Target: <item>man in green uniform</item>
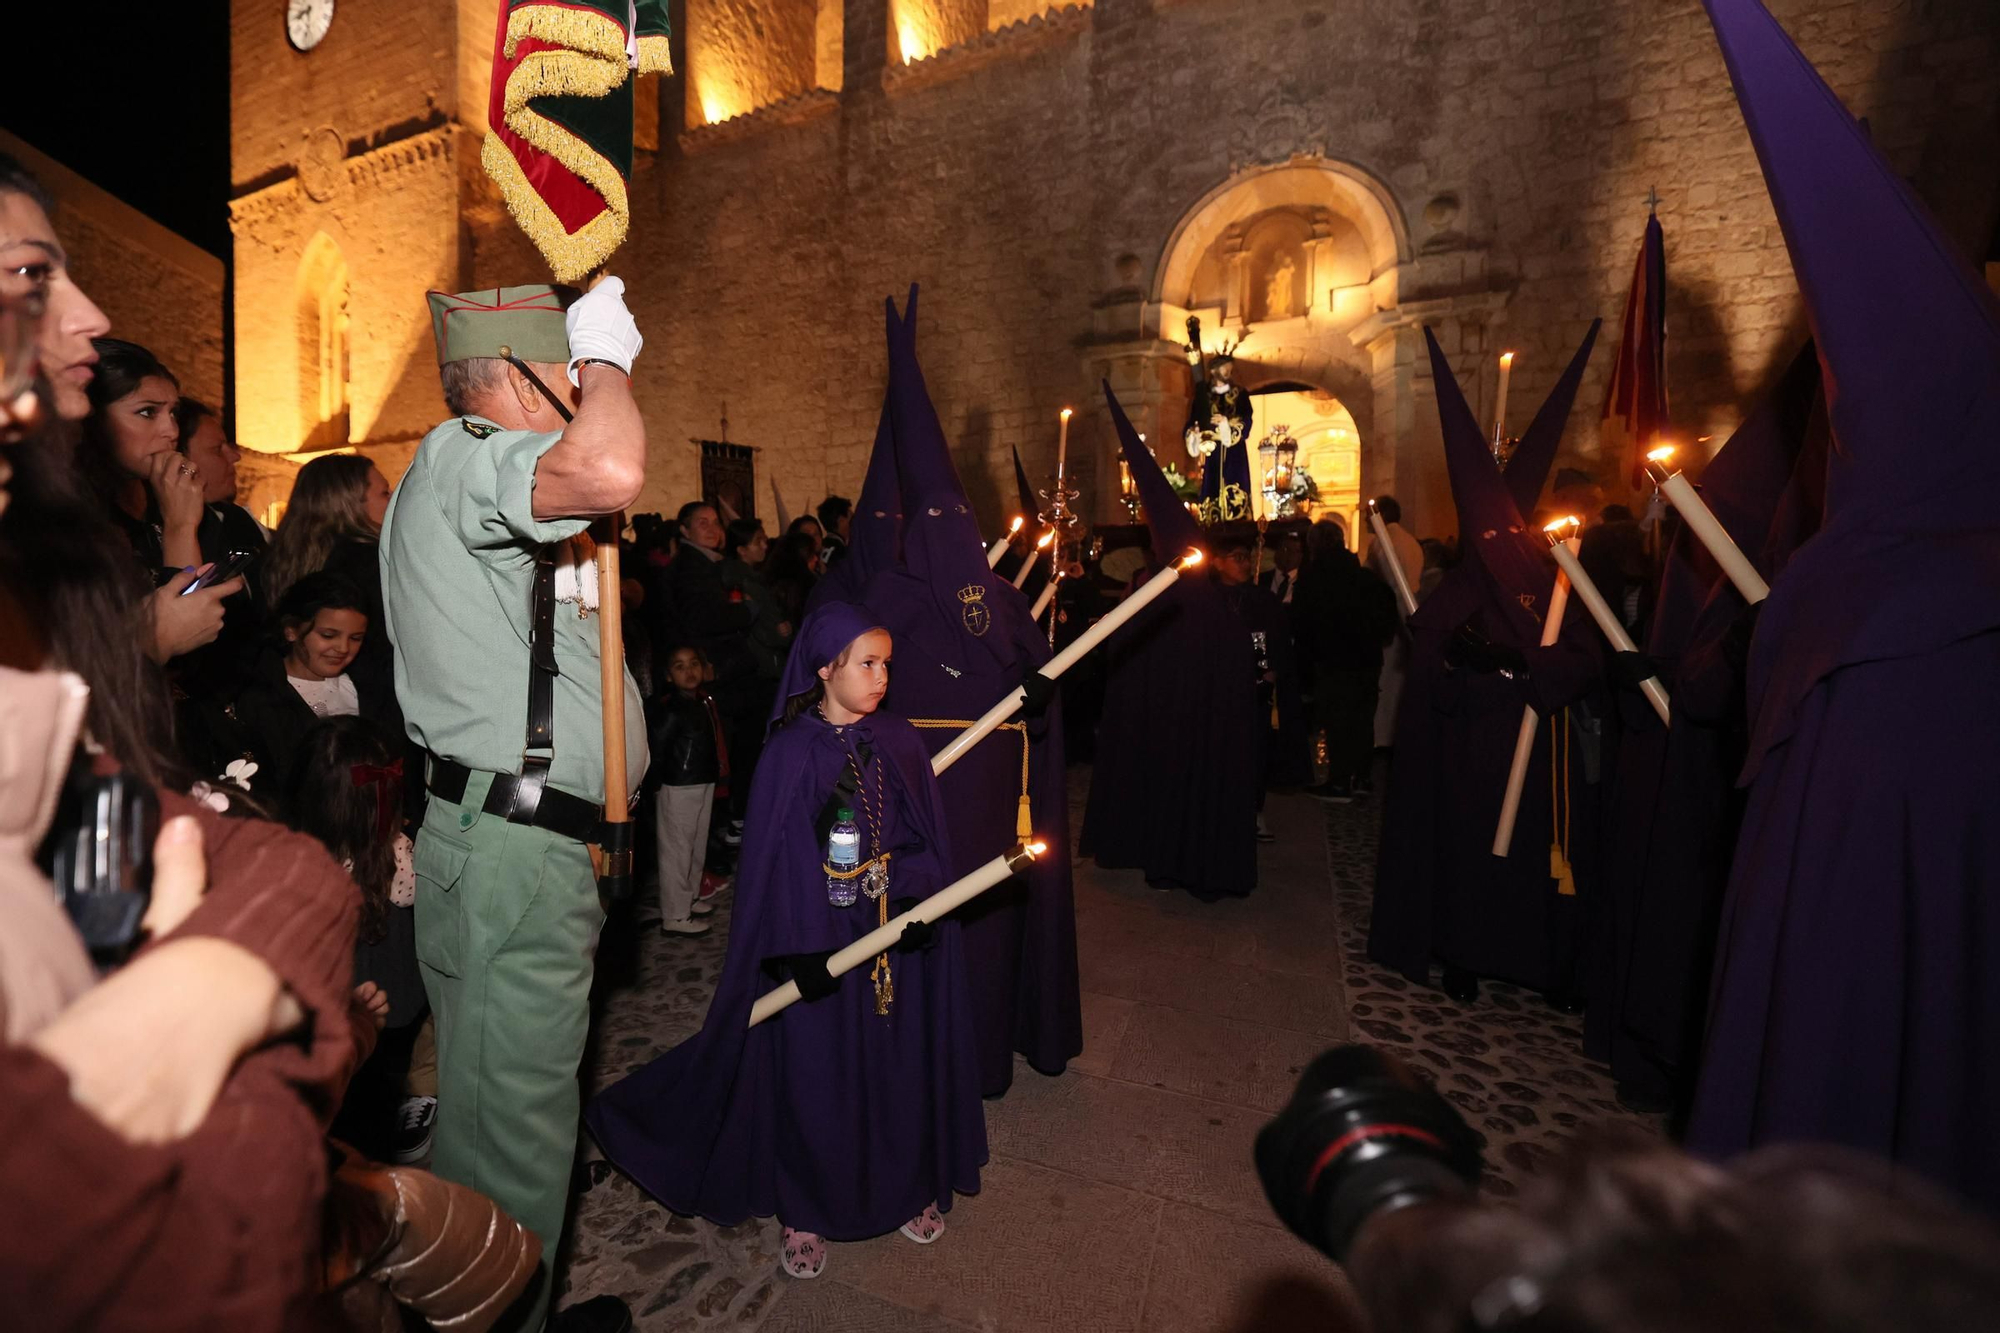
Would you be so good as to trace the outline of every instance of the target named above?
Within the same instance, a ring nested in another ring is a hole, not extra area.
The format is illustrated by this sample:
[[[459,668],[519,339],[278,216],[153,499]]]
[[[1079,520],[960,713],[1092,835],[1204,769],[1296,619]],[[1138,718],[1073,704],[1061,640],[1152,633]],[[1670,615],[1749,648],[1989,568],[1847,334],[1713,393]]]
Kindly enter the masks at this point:
[[[645,435],[628,376],[642,341],[622,298],[623,283],[612,277],[585,295],[544,285],[429,296],[445,400],[453,416],[426,435],[392,500],[381,530],[385,604],[399,696],[410,737],[427,751],[428,812],[416,845],[418,957],[437,1022],[439,1105],[432,1169],[490,1196],[539,1236],[551,1266],[563,1227],[579,1114],[579,1079],[596,945],[603,918],[587,843],[596,839],[605,787],[595,569],[574,541],[593,519],[630,505],[644,483]],[[637,791],[648,759],[640,701],[629,673],[624,677],[628,790]],[[563,1312],[551,1326],[566,1330],[629,1327],[623,1304],[603,1297]],[[553,1272],[502,1326],[531,1332],[543,1326]]]

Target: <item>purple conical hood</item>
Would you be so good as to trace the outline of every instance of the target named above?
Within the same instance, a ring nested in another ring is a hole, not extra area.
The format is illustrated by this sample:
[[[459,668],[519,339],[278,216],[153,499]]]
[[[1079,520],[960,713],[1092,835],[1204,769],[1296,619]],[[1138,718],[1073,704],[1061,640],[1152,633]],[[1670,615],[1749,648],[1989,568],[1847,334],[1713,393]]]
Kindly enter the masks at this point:
[[[2000,625],[2000,537],[1990,497],[1990,465],[2000,450],[2000,308],[1855,120],[1757,0],[1705,0],[1789,251],[1821,363],[1832,435],[1822,528],[1787,563],[1761,616],[1745,685],[1753,728],[1743,780],[1755,778],[1765,754],[1792,735],[1817,684],[1848,664],[1927,654]]]
[[[1012,451],[1020,515],[1031,519],[1039,512],[1039,502],[1035,490],[1029,479],[1018,453],[1018,448]]]
[[[1103,389],[1120,447],[1143,506],[1156,561],[1162,565],[1178,561],[1191,547],[1204,547],[1200,526],[1175,493],[1152,453],[1140,439],[1106,380]]]
[[[1795,356],[1777,384],[1751,412],[1700,473],[1700,495],[1735,542],[1770,577],[1770,567],[1760,557],[1793,476],[1819,401],[1820,375],[1815,347],[1810,342]],[[1675,659],[1684,651],[1698,615],[1722,577],[1720,568],[1691,530],[1683,524],[1669,548],[1647,644],[1647,653],[1661,659]]]
[[[1020,593],[991,572],[973,511],[952,462],[949,445],[929,393],[916,352],[917,286],[912,285],[902,321],[891,331],[889,412],[902,498],[902,558],[906,575],[927,590],[943,623],[962,628],[966,641],[955,645],[961,651],[983,651],[1001,660],[1012,660],[1015,649],[1006,634],[988,634],[996,615],[1011,625],[1011,610],[1026,611],[1025,604],[1002,611],[1002,602],[1022,601]],[[945,645],[932,645],[946,661]]]
[[[884,399],[861,493],[851,519],[847,550],[816,584],[808,600],[808,610],[831,601],[855,601],[874,574],[895,567],[901,559],[903,514],[898,462],[891,417],[894,365],[893,350],[902,326],[891,300],[885,300],[887,342],[891,352],[891,382],[884,392]]]
[[[1508,626],[1518,647],[1539,642],[1542,609],[1553,581],[1541,534],[1530,531],[1522,513],[1532,510],[1551,465],[1600,325],[1594,321],[1580,348],[1537,413],[1504,475],[1495,465],[1486,437],[1478,424],[1434,335],[1426,328],[1447,467],[1458,518],[1461,550],[1485,575],[1489,603]],[[1459,621],[1471,611],[1454,597],[1438,615],[1458,611]]]
[[[2000,439],[2000,307],[1868,136],[1758,0],[1705,0],[1783,231],[1822,364],[1835,442],[1828,483],[1826,526],[1931,530],[1991,525],[1991,469]]]

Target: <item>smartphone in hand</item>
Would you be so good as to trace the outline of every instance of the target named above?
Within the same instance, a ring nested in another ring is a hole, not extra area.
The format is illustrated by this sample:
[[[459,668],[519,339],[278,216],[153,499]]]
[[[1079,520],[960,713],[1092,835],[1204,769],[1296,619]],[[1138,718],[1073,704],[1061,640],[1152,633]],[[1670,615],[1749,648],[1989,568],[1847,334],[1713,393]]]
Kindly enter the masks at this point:
[[[256,560],[258,553],[253,551],[238,550],[226,553],[222,558],[214,562],[211,569],[191,582],[179,595],[186,596],[198,590],[224,582],[241,574]]]

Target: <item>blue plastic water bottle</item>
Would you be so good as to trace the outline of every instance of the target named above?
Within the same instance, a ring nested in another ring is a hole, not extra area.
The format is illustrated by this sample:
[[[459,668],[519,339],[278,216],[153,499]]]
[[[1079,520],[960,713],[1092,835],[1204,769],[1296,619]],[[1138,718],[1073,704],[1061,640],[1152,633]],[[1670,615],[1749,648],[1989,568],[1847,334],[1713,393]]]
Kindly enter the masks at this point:
[[[850,809],[842,808],[829,834],[826,863],[830,869],[851,877],[843,878],[829,874],[827,883],[828,901],[834,907],[850,907],[857,901],[859,879],[851,875],[860,862],[860,834]]]

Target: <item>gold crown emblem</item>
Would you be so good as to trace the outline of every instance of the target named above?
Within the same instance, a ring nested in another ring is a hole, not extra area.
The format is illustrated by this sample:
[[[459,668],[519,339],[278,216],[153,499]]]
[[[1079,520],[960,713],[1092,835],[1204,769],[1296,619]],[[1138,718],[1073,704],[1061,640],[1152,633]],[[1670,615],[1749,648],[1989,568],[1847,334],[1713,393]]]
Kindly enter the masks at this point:
[[[986,588],[981,584],[970,584],[958,590],[957,596],[960,601],[968,604],[979,601],[985,596]]]

